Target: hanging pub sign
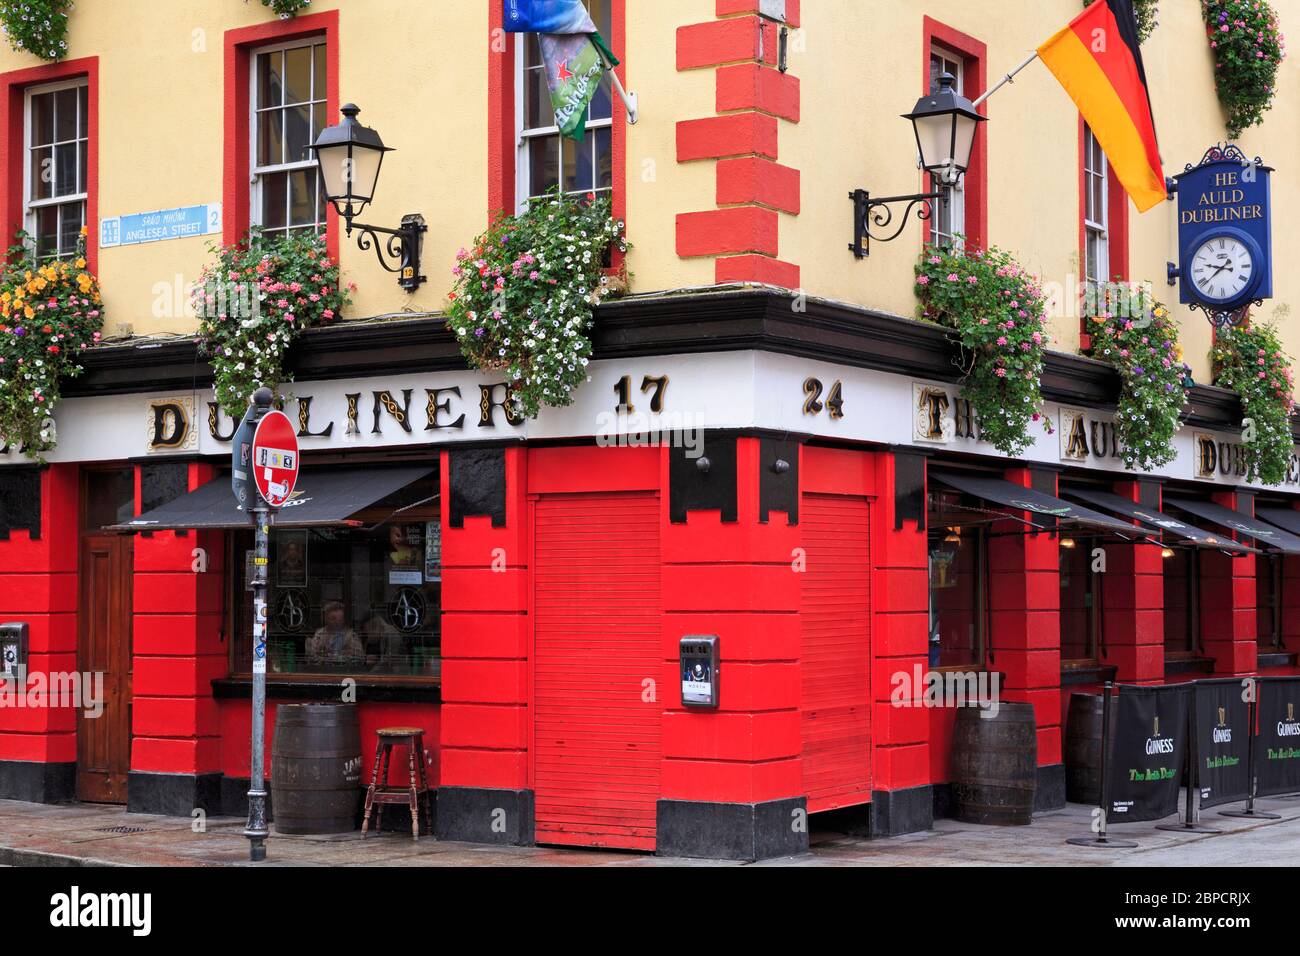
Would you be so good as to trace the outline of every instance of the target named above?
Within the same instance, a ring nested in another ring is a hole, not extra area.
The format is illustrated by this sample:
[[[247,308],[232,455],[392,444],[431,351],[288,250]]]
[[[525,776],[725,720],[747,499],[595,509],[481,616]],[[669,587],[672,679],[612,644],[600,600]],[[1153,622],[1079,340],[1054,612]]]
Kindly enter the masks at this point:
[[[1249,704],[1242,691],[1242,681],[1238,679],[1197,681],[1193,686],[1193,750],[1194,786],[1199,789],[1199,805],[1204,808],[1247,799],[1249,792]]]
[[[1106,812],[1109,823],[1123,823],[1157,820],[1178,812],[1178,794],[1188,752],[1186,735],[1189,723],[1189,695],[1187,685],[1152,687],[1121,685],[1115,704],[1114,737],[1107,774]]]
[[[1300,677],[1258,679],[1258,728],[1255,740],[1256,752],[1257,796],[1300,793]]]
[[[1197,166],[1188,165],[1184,172],[1174,177],[1178,199],[1178,233],[1179,263],[1170,265],[1170,283],[1180,282],[1180,302],[1204,311],[1215,325],[1240,324],[1248,307],[1272,296],[1272,261],[1270,169],[1257,158],[1249,160],[1236,145],[1212,146]]]

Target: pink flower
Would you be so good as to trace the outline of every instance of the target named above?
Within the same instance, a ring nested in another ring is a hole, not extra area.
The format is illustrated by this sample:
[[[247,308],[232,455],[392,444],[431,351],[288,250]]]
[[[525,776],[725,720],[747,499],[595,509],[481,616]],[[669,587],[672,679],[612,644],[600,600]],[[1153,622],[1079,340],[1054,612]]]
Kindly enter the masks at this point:
[[[951,282],[955,282],[959,281],[959,276],[955,273],[950,273],[947,277],[947,281]]]
[[[1007,339],[1004,337],[999,337],[996,341],[997,346],[1005,346],[1007,343]]]
[[[1007,374],[1005,368],[996,368],[995,371],[995,375],[1000,378],[1004,378]]]
[[[922,275],[917,278],[917,284],[921,286],[925,286],[929,284],[930,280],[928,276]]]
[[[971,276],[967,278],[968,284],[974,285],[978,283],[978,278],[975,276]]]

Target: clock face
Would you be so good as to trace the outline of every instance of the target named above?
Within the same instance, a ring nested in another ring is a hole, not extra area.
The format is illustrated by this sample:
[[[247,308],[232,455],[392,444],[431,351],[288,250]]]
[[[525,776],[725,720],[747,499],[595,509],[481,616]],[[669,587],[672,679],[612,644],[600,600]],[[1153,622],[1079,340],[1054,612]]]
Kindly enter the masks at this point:
[[[1249,248],[1239,239],[1229,236],[1220,236],[1207,240],[1194,253],[1191,266],[1192,281],[1199,296],[1211,302],[1228,302],[1238,298],[1249,289],[1255,276],[1255,263]]]

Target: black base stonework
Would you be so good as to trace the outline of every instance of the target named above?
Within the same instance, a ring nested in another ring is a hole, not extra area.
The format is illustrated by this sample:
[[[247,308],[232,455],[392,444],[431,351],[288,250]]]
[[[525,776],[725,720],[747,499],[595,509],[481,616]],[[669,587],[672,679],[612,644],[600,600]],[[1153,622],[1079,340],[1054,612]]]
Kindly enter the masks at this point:
[[[220,814],[222,810],[221,773],[209,773],[195,775],[139,772],[131,771],[128,775],[127,812],[189,817],[195,809],[201,809],[208,814]]]
[[[26,761],[0,761],[0,799],[49,804],[75,801],[76,797],[76,762],[50,763]]]
[[[1061,809],[1066,806],[1066,779],[1064,764],[1038,766],[1034,805],[1032,810],[1039,812]]]
[[[499,845],[530,846],[535,844],[534,794],[530,791],[458,787],[440,787],[436,795],[436,837],[440,840]]]
[[[873,791],[872,796],[870,824],[870,836],[874,838],[893,836],[930,830],[933,826],[935,803],[933,788],[929,785],[890,791]]]
[[[220,790],[220,815],[237,817],[246,819],[248,815],[248,792],[250,784],[249,778],[239,778],[222,775],[219,786]],[[273,821],[273,802],[269,779],[265,782],[266,790],[266,814],[268,823]]]
[[[799,797],[754,804],[735,804],[689,801],[659,800],[657,806],[657,854],[661,856],[754,861],[805,853],[810,848],[805,798]]]

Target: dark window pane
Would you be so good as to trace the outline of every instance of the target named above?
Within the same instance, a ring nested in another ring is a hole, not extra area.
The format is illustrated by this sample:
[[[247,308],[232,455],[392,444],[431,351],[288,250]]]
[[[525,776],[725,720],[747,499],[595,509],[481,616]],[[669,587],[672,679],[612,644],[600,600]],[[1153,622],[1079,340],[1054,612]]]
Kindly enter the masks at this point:
[[[603,128],[595,131],[593,135],[596,157],[596,189],[607,189],[612,188],[612,130],[608,128]]]
[[[1174,549],[1172,556],[1164,559],[1164,629],[1166,653],[1184,653],[1192,650],[1192,631],[1191,608],[1189,601],[1189,576],[1192,572],[1192,563],[1196,558],[1196,551],[1188,548]]]
[[[281,228],[286,225],[287,200],[286,193],[288,181],[288,173],[277,173],[265,174],[261,177],[262,199],[262,211],[261,224],[270,229]]]
[[[323,43],[313,47],[314,63],[314,76],[313,99],[323,101],[327,99],[328,85],[328,74],[326,64],[326,47]]]
[[[84,85],[78,88],[79,111],[78,136],[84,138],[88,136],[88,87]]]
[[[312,159],[307,147],[311,144],[311,107],[305,104],[287,108],[285,112],[285,162],[292,163]]]
[[[311,142],[315,142],[319,135],[329,124],[325,103],[317,103],[312,108]]]
[[[31,128],[31,141],[33,146],[50,144],[54,139],[54,93],[46,93],[33,96],[31,100],[32,117]]]
[[[52,256],[57,254],[58,223],[58,208],[53,206],[46,206],[38,209],[36,213],[36,249],[38,257]]]
[[[76,168],[77,156],[79,149],[76,143],[61,144],[55,147],[55,194],[60,196],[73,194],[76,190],[77,178]]]
[[[569,140],[560,139],[560,144],[562,163],[563,189],[568,192],[589,188],[581,183],[579,175],[579,153],[587,153],[587,159],[583,165],[589,169],[590,163],[589,154],[590,144],[585,142],[580,144]]]
[[[980,557],[981,539],[977,529],[965,529],[960,533],[948,528],[941,528],[929,534],[930,602],[930,630],[928,664],[932,667],[976,664],[979,659],[980,611],[981,607]]]
[[[288,174],[290,193],[290,215],[289,224],[295,226],[315,224],[316,171],[313,167],[305,169],[295,170]]]
[[[87,192],[88,148],[88,141],[82,140],[79,146],[79,158],[78,171],[77,192]]]
[[[285,103],[303,103],[311,100],[312,50],[308,47],[299,47],[285,51],[284,77]]]
[[[60,216],[60,226],[59,251],[61,256],[71,256],[77,250],[80,230],[83,224],[84,208],[82,203],[71,203],[59,206]]]
[[[284,113],[280,109],[258,114],[258,141],[257,148],[258,164],[262,166],[278,165],[284,162],[282,128]]]
[[[77,138],[78,128],[78,93],[76,89],[64,89],[55,92],[55,134],[57,141],[71,140]]]
[[[555,121],[545,71],[540,68],[526,70],[524,82],[524,93],[526,101],[526,127],[530,129],[544,128],[554,125]]]
[[[126,468],[109,471],[86,471],[86,501],[84,519],[84,528],[92,531],[134,518],[134,469]]]
[[[30,192],[33,199],[41,199],[53,197],[54,160],[52,147],[44,147],[30,151],[31,172],[31,187]]]
[[[540,195],[557,184],[559,180],[558,161],[559,136],[550,136],[530,140],[529,150],[530,170],[530,195]]]
[[[282,53],[278,51],[258,56],[258,109],[282,104]]]
[[[1278,635],[1278,621],[1277,616],[1280,612],[1279,591],[1277,587],[1278,558],[1259,555],[1256,559],[1256,600],[1257,638],[1259,646],[1269,648],[1276,646]]]

